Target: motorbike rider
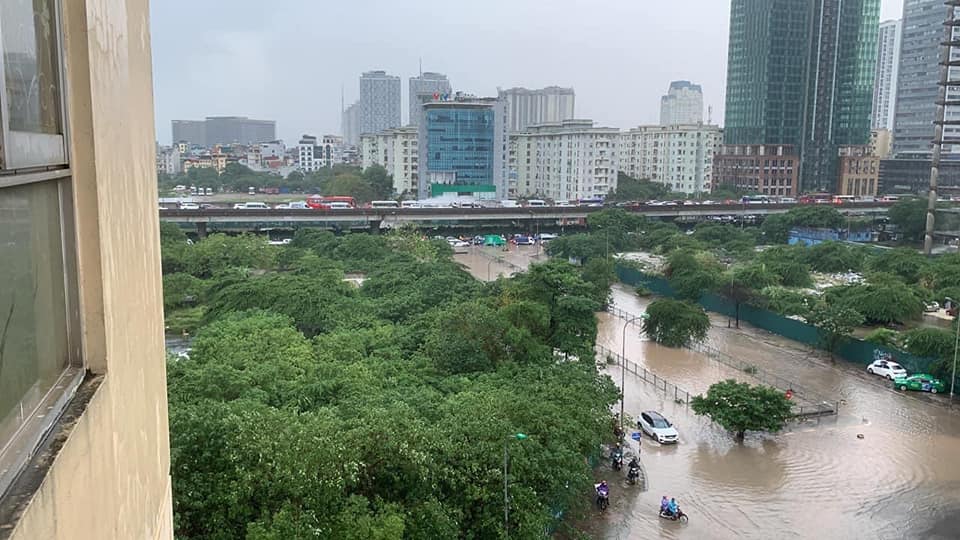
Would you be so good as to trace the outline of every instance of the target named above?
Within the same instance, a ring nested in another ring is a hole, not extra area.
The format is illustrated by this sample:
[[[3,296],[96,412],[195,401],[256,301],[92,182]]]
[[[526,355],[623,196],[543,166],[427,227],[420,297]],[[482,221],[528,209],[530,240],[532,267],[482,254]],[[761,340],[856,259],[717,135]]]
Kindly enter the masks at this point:
[[[601,499],[607,498],[609,494],[609,488],[605,480],[603,480],[596,486],[596,490],[598,502]]]
[[[671,516],[677,516],[679,508],[675,498],[671,498],[668,504],[668,511]]]
[[[623,461],[623,450],[621,444],[618,442],[611,452],[611,456],[613,468],[617,470],[621,469]]]
[[[628,465],[629,470],[630,469],[635,469],[639,468],[639,463],[636,457],[634,455]]]
[[[669,508],[669,503],[670,501],[666,495],[663,495],[661,501],[661,505],[660,509],[661,513],[667,513]]]

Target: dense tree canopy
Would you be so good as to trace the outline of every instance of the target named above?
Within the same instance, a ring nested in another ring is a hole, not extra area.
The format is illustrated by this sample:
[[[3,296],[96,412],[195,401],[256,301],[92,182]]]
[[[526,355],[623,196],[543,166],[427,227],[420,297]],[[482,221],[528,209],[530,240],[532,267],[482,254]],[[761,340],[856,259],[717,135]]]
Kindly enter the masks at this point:
[[[667,299],[660,299],[651,303],[646,310],[646,317],[643,324],[643,330],[650,338],[657,342],[670,347],[682,347],[694,342],[703,341],[707,336],[710,326],[710,319],[700,306],[689,302]]]
[[[896,225],[898,229],[904,236],[908,240],[916,240],[920,239],[925,229],[926,223],[926,211],[928,203],[925,199],[919,198],[907,198],[896,202],[888,211],[888,216],[891,222]]]
[[[538,265],[518,277],[482,285],[451,260],[449,248],[404,232],[379,237],[301,231],[292,244],[266,258],[251,238],[207,239],[191,245],[170,230],[164,242],[180,249],[171,264],[187,270],[167,275],[169,306],[174,310],[201,283],[207,324],[198,331],[189,359],[170,360],[168,368],[173,486],[176,536],[183,539],[286,539],[293,538],[372,539],[497,538],[503,535],[502,453],[505,436],[520,431],[531,435],[511,451],[511,537],[539,537],[553,519],[555,509],[570,509],[584,503],[593,479],[586,457],[595,453],[610,424],[610,407],[619,393],[608,377],[598,375],[592,356],[597,327],[594,313],[609,295],[609,262],[603,260],[582,269],[557,260]],[[231,241],[248,254],[217,263],[215,254]],[[364,285],[357,287],[343,280],[345,272],[364,272]]]

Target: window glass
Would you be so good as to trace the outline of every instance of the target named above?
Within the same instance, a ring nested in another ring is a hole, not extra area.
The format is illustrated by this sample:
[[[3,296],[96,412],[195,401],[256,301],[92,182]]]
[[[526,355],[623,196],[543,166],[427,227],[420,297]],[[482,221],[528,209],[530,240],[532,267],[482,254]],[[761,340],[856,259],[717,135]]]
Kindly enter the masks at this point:
[[[14,131],[21,131],[50,134],[61,134],[60,91],[57,52],[58,43],[56,27],[55,0],[3,0],[0,4],[0,33],[2,44],[9,128]]]
[[[55,384],[68,364],[69,351],[67,341],[67,307],[64,276],[65,272],[61,239],[60,201],[58,181],[49,181],[0,189],[0,274],[0,443],[7,441]]]

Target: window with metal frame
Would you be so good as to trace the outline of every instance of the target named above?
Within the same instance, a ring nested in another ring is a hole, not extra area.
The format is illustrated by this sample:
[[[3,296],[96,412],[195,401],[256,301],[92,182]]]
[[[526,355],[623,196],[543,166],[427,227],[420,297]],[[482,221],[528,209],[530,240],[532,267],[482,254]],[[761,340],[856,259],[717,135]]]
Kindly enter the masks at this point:
[[[4,493],[20,472],[72,396],[83,375],[80,336],[72,185],[68,163],[59,0],[3,0],[0,4],[0,160],[0,496]]]

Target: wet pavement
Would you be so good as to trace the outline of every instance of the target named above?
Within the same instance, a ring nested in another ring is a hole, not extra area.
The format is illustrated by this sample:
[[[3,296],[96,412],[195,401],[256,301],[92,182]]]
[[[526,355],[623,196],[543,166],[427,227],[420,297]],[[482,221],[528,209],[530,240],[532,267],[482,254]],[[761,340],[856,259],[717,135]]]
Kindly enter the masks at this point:
[[[727,329],[726,317],[713,314],[709,342],[720,350],[803,385],[817,393],[843,400],[839,415],[793,423],[776,435],[749,434],[743,443],[736,442],[732,435],[632,374],[626,374],[625,409],[632,417],[647,409],[660,411],[675,424],[681,436],[678,445],[662,446],[644,437],[641,454],[649,489],[626,485],[624,474],[603,466],[596,472],[611,483],[611,506],[607,511],[569,525],[591,538],[618,539],[644,538],[741,539],[957,539],[960,533],[960,407],[951,409],[945,398],[896,392],[886,381],[866,374],[862,367],[839,361],[833,363],[819,352],[743,324],[741,329]],[[665,348],[642,339],[636,326],[627,330],[626,357],[688,391],[703,392],[712,383],[732,376],[745,381],[744,374],[692,351]],[[597,343],[619,352],[624,321],[602,312]],[[656,515],[661,495],[675,496],[691,519],[686,525],[661,519]],[[615,305],[638,315],[649,301],[635,297],[630,289],[617,285],[613,293]],[[479,279],[485,279],[486,261],[478,256],[457,256]],[[619,384],[619,367],[607,366],[608,373]]]

